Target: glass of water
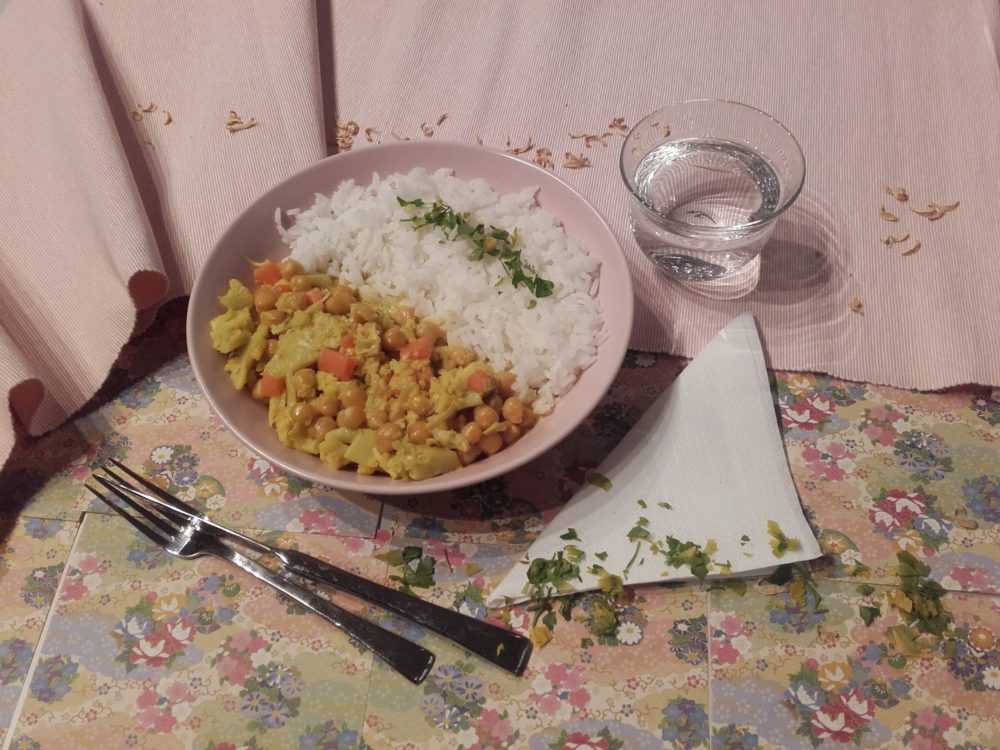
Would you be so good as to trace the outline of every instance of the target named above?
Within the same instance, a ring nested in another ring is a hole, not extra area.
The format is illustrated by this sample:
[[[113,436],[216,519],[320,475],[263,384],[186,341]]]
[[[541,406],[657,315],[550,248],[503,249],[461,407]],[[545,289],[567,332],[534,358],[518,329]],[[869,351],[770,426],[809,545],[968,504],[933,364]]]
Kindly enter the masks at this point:
[[[636,240],[649,259],[667,275],[709,298],[730,299],[742,296],[755,289],[760,273],[760,253],[773,231],[777,218],[794,203],[804,183],[805,161],[797,140],[782,124],[764,112],[739,103],[719,100],[693,100],[670,105],[651,114],[634,126],[623,143],[620,158],[621,174],[631,194],[631,223]]]

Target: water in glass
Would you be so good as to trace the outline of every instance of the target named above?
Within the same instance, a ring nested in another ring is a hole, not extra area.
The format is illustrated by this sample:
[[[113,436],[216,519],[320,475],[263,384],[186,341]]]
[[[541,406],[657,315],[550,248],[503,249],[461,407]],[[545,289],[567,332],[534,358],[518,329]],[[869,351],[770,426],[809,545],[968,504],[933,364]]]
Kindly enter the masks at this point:
[[[755,284],[759,266],[759,251],[771,233],[769,227],[747,227],[748,223],[765,220],[774,212],[781,195],[780,179],[768,161],[743,145],[728,141],[704,137],[671,141],[658,146],[643,157],[635,170],[635,192],[645,206],[633,212],[633,228],[650,259],[670,275],[694,282],[709,281],[736,273]],[[704,236],[703,229],[714,230],[711,239]]]

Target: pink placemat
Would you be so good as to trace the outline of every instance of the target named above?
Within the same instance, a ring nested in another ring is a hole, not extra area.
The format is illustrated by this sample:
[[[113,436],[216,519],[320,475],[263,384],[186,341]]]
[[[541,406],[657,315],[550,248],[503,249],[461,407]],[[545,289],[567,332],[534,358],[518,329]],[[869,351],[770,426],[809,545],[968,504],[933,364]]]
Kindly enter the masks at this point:
[[[215,239],[243,206],[268,186],[329,152],[403,138],[476,141],[544,163],[595,203],[625,243],[638,291],[633,347],[692,356],[738,312],[753,312],[772,368],[824,371],[850,379],[931,390],[967,381],[1000,385],[1000,348],[988,345],[1000,331],[1000,268],[996,262],[1000,222],[992,197],[1000,180],[1000,87],[992,35],[996,10],[978,2],[958,6],[900,0],[876,5],[706,2],[646,3],[348,3],[134,4],[120,1],[11,0],[0,12],[0,172],[7,180],[0,207],[0,388],[30,433],[44,432],[62,421],[98,388],[119,349],[158,301],[186,291]],[[759,290],[743,300],[716,303],[685,292],[653,271],[629,237],[616,157],[624,127],[671,100],[733,98],[771,112],[798,135],[808,162],[805,192],[779,227],[766,255]],[[931,202],[961,204],[934,223],[910,211]],[[9,454],[14,429],[0,419],[0,458]],[[882,188],[905,186],[911,199],[901,204]],[[908,241],[886,248],[883,239],[907,232]],[[894,224],[880,218],[881,205],[900,217]]]

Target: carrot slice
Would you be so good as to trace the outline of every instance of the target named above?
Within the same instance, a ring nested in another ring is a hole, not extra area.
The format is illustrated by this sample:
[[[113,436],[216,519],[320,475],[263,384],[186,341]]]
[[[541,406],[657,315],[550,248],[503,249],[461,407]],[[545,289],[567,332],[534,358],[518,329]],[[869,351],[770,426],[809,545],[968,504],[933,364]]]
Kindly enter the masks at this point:
[[[323,297],[323,291],[319,288],[314,288],[309,290],[306,294],[310,304],[314,304],[320,301]]]
[[[273,284],[281,280],[282,276],[279,263],[272,261],[266,261],[254,269],[253,274],[254,281],[258,284]]]
[[[356,344],[354,335],[351,333],[345,333],[340,342],[340,349],[343,351],[349,350],[353,350]]]
[[[467,377],[467,387],[471,390],[477,393],[483,393],[487,388],[490,379],[488,373],[484,370],[476,370]]]
[[[357,359],[334,349],[326,348],[320,355],[318,361],[318,369],[331,374],[339,381],[347,381],[352,379],[357,363]]]
[[[264,373],[258,382],[258,386],[260,395],[268,398],[280,395],[284,392],[285,386],[285,382],[284,378],[280,378]]]
[[[416,338],[403,346],[399,353],[402,360],[430,360],[433,346],[433,342],[430,337],[425,337]]]

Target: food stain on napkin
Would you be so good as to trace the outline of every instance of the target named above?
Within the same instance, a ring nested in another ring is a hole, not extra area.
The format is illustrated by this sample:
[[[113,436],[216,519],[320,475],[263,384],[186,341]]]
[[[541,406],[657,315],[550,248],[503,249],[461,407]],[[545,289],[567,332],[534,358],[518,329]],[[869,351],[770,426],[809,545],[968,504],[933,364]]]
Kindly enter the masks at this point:
[[[753,317],[746,313],[736,318],[692,361],[614,449],[587,482],[531,546],[519,565],[509,572],[487,599],[488,606],[598,589],[611,593],[622,586],[719,577],[760,575],[781,564],[810,560],[822,554],[805,518],[788,469],[760,342]]]

